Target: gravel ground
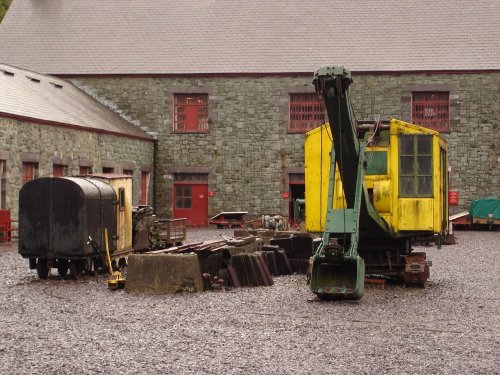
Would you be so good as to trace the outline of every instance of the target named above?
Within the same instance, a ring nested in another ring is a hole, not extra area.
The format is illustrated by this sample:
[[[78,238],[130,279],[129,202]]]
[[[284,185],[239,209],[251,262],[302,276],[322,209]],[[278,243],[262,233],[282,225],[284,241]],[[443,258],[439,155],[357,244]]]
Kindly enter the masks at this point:
[[[387,286],[384,290],[369,286],[360,302],[307,302],[312,295],[306,286],[304,276],[297,275],[275,278],[275,286],[183,295],[131,295],[122,290],[113,292],[107,289],[104,277],[85,277],[79,281],[62,280],[54,276],[45,281],[38,280],[35,271],[28,270],[27,261],[4,245],[0,245],[0,374],[91,374],[98,373],[143,374],[165,373],[172,374],[325,374],[367,373],[416,374],[500,373],[499,261],[500,251],[500,232],[456,232],[458,244],[440,249],[425,248],[433,262],[427,289]],[[189,233],[189,241],[217,238],[221,232],[230,236],[232,231],[205,230]]]

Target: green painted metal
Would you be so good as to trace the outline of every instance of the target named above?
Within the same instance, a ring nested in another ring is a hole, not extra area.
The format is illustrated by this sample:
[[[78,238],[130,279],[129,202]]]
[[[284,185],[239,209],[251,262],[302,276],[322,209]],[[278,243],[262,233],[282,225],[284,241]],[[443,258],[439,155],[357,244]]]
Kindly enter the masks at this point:
[[[382,238],[391,234],[386,223],[376,211],[370,202],[364,179],[367,162],[371,163],[373,169],[387,171],[387,153],[372,154],[368,161],[365,152],[366,141],[358,139],[355,120],[349,96],[349,88],[352,81],[350,71],[341,66],[320,67],[315,73],[313,82],[317,92],[323,96],[334,141],[332,145],[326,223],[321,244],[312,259],[312,271],[309,286],[312,291],[321,298],[339,298],[358,299],[363,295],[365,267],[364,261],[357,252],[361,227],[364,235]],[[333,209],[334,185],[334,173],[337,166],[343,186],[346,209]]]
[[[363,188],[364,172],[364,155],[365,143],[360,145],[357,171],[354,207],[342,209],[333,209],[332,205],[334,194],[334,173],[337,160],[335,151],[332,146],[332,155],[330,167],[327,220],[325,226],[322,243],[313,257],[311,278],[309,286],[313,292],[321,298],[336,298],[357,299],[361,298],[364,292],[364,279],[365,269],[364,260],[358,255],[357,250],[359,239],[359,222]],[[342,246],[335,239],[340,235],[345,236]]]

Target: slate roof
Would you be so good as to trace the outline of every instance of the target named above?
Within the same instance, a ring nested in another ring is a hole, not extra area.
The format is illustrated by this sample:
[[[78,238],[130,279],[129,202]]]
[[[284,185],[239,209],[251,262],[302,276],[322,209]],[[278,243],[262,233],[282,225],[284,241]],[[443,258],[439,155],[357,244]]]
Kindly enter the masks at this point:
[[[49,124],[66,126],[84,130],[107,133],[148,140],[153,140],[150,136],[140,129],[113,112],[93,98],[74,86],[70,82],[51,76],[44,75],[0,63],[0,117],[18,118],[22,120]]]
[[[311,72],[324,64],[343,64],[354,71],[500,70],[500,1],[496,0],[365,0],[296,0],[280,1],[258,0],[140,0],[63,0],[15,0],[0,27],[0,62],[53,74],[182,74]]]

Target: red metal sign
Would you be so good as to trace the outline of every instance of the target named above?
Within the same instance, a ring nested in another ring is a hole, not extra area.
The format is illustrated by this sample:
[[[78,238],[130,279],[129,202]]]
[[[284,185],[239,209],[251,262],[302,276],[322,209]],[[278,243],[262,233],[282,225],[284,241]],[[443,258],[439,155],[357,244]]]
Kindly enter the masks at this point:
[[[209,191],[208,193],[208,197],[215,197],[216,194],[215,191]]]
[[[448,201],[449,205],[458,205],[459,203],[459,192],[457,191],[449,191],[448,194]]]
[[[290,198],[289,197],[289,193],[287,192],[285,192],[281,194],[281,198],[286,199]]]

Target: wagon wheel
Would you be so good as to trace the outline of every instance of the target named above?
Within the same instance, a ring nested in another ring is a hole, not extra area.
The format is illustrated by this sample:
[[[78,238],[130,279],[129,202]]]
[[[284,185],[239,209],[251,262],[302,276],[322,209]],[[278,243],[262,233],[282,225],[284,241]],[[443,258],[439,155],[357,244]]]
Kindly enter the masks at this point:
[[[57,267],[58,273],[61,277],[66,277],[68,271],[69,265],[69,263],[67,259],[59,259],[57,263]]]
[[[79,260],[71,260],[69,264],[70,276],[72,278],[76,280],[81,276],[83,269],[83,263]]]
[[[47,259],[43,258],[38,258],[37,265],[37,274],[40,279],[46,279],[48,278],[49,270],[47,263]]]

